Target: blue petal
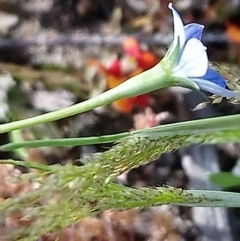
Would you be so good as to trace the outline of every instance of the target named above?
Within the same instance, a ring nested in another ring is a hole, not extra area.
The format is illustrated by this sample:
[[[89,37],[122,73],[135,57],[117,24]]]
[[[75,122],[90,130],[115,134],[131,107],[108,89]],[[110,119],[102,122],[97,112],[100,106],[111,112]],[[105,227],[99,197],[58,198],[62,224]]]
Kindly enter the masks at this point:
[[[239,94],[236,92],[229,90],[226,89],[220,86],[213,82],[207,81],[209,80],[201,79],[191,79],[201,88],[199,89],[204,90],[213,94],[215,94],[219,96],[224,97],[231,98],[240,99],[240,94]]]
[[[186,41],[185,39],[186,43],[189,39],[194,38],[198,38],[196,39],[201,40],[202,35],[204,27],[205,26],[195,23],[190,23],[192,24],[188,24],[184,26],[185,35]]]
[[[226,87],[226,82],[224,78],[219,74],[215,71],[209,68],[208,69],[205,75],[200,78],[203,79],[204,79],[214,83],[224,88]]]

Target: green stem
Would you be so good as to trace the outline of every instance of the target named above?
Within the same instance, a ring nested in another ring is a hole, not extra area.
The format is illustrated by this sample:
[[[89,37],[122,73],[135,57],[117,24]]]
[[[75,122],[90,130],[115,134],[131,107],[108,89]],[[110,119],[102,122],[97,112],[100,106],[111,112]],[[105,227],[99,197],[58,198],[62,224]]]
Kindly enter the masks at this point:
[[[203,132],[212,132],[220,130],[235,129],[240,127],[240,114],[236,115],[226,116],[220,117],[216,117],[204,119],[188,121],[181,122],[160,126],[158,126],[147,129],[135,131],[134,135],[135,134],[139,133],[151,135],[157,134],[157,136],[176,135],[182,135],[189,134],[193,135],[196,134],[200,134]]]
[[[6,164],[17,165],[22,166],[24,163],[24,167],[31,168],[38,170],[44,171],[47,172],[52,172],[51,166],[37,163],[22,161],[13,160],[11,159],[6,159],[8,160],[4,160],[0,161],[1,164]]]
[[[69,146],[73,147],[74,146],[88,145],[99,144],[108,143],[112,143],[122,138],[129,136],[129,132],[125,132],[120,134],[101,136],[98,137],[98,136],[82,138],[66,138],[58,139],[40,140],[28,141],[16,142],[12,142],[7,144],[0,147],[0,150],[9,151],[14,150],[20,148],[32,148],[49,146],[56,147],[60,147],[65,146],[65,147]]]
[[[190,134],[194,136],[196,134],[204,134],[218,131],[222,130],[235,129],[240,127],[240,115],[233,115],[231,116],[219,117],[197,120],[182,122],[149,128],[150,129],[138,130],[131,132],[126,132],[118,134],[91,137],[77,138],[67,138],[59,139],[41,140],[29,141],[13,143],[9,143],[5,145],[1,146],[1,150],[10,151],[19,148],[29,148],[36,147],[53,146],[57,147],[62,146],[75,146],[96,144],[111,143],[118,141],[122,138],[130,136],[135,134],[150,136],[155,137],[159,137],[179,135],[186,135]]]
[[[29,127],[35,125],[54,121],[88,111],[101,106],[109,104],[117,100],[131,97],[151,92],[160,89],[175,85],[179,85],[179,82],[170,80],[171,77],[166,69],[162,68],[162,64],[157,64],[155,67],[136,76],[131,78],[118,86],[99,95],[93,98],[72,106],[63,109],[38,116],[5,124],[0,125],[0,133],[3,133],[18,129]],[[190,87],[196,87],[189,83]]]

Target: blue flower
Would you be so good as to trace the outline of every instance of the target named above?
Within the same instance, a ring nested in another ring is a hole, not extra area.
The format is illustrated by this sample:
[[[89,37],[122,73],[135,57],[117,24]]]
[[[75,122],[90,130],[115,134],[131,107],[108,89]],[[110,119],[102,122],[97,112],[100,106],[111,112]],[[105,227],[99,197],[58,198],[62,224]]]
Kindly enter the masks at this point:
[[[209,68],[208,65],[209,63],[206,51],[206,47],[202,44],[201,39],[204,26],[199,24],[193,23],[184,26],[180,16],[170,2],[169,9],[171,9],[173,14],[174,32],[174,41],[175,45],[179,42],[179,54],[174,65],[173,70],[173,76],[192,80],[199,88],[206,91],[223,97],[232,98],[240,98],[239,94],[233,91],[225,89],[227,84],[225,79],[219,74],[215,71]]]

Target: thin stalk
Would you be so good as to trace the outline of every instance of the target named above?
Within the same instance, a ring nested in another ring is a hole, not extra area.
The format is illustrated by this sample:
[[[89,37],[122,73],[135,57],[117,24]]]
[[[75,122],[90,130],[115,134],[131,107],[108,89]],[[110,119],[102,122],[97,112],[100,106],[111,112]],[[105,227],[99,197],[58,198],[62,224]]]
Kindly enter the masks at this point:
[[[181,122],[154,127],[148,129],[132,131],[133,132],[125,132],[118,134],[99,136],[79,138],[64,138],[60,139],[40,140],[28,141],[13,143],[9,143],[1,146],[1,150],[8,151],[14,150],[20,148],[28,148],[50,146],[60,147],[61,146],[76,146],[98,144],[108,143],[112,143],[118,141],[122,138],[128,137],[132,135],[144,135],[152,137],[158,137],[171,136],[178,135],[178,136],[191,134],[193,136],[197,134],[204,134],[209,133],[209,135],[214,132],[218,131],[219,132],[225,130],[232,130],[240,128],[240,114],[236,115],[221,117],[217,117],[205,119],[189,121]]]
[[[125,82],[114,88],[103,93],[98,96],[75,105],[45,114],[23,120],[16,121],[0,125],[0,133],[4,133],[18,129],[24,128],[36,125],[54,121],[64,118],[76,115],[93,109],[101,106],[109,104],[117,100],[131,97],[151,92],[160,89],[179,84],[178,82],[173,81],[169,80],[169,75],[166,70],[162,68],[161,64],[157,64],[156,66],[151,69],[131,78]]]

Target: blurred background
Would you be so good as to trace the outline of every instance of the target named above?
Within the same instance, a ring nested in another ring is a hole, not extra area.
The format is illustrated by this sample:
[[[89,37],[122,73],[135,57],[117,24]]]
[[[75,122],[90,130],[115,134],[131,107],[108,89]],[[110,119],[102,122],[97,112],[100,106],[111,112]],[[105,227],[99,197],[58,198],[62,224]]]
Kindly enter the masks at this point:
[[[239,85],[240,43],[240,1],[235,0],[59,0],[0,0],[0,122],[4,123],[37,115],[66,107],[90,98],[116,86],[131,77],[154,66],[164,55],[172,39],[173,31],[172,15],[167,3],[172,2],[186,24],[196,22],[205,25],[203,43],[207,46],[210,62],[228,81],[228,87],[237,89]],[[7,134],[0,134],[0,144],[28,140],[73,137],[98,136],[182,121],[240,113],[240,105],[234,101],[212,97],[206,93],[214,102],[209,104],[203,97],[182,88],[170,88],[163,91],[117,101],[112,104],[73,117]],[[106,211],[97,217],[90,217],[83,220],[57,234],[46,235],[38,240],[55,240],[58,234],[60,241],[74,240],[99,241],[103,240],[120,241],[137,241],[141,240],[158,241],[209,241],[226,240],[231,241],[240,240],[240,213],[238,209],[227,210],[222,208],[185,208],[168,205],[141,210],[117,211]],[[240,154],[240,146],[236,143],[217,145],[195,145],[164,154],[152,163],[130,171],[117,178],[116,183],[128,186],[156,186],[169,185],[182,188],[203,189],[219,189],[239,191],[240,183],[238,159]],[[80,158],[93,153],[108,150],[111,144],[68,148],[41,148],[21,149],[11,152],[0,152],[0,159],[13,158],[51,165],[56,163],[82,165]],[[34,171],[20,167],[16,169],[8,165],[0,165],[0,200],[15,196],[34,187],[31,183],[11,184],[9,179],[24,172]],[[4,234],[10,230],[27,224],[21,220],[21,212],[11,215],[5,220],[1,220],[0,232]],[[221,176],[223,171],[227,173],[230,184]],[[214,173],[219,174],[212,178],[208,176]]]

